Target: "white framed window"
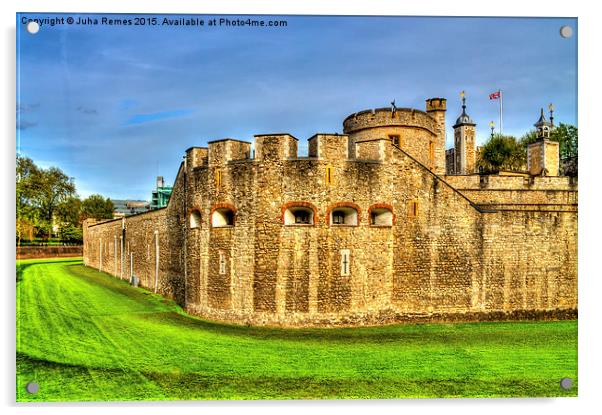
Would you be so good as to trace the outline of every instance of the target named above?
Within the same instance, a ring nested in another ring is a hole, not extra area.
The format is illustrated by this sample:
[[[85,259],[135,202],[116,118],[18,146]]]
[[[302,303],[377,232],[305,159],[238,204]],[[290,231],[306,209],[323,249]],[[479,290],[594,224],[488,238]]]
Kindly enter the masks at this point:
[[[201,225],[201,215],[199,211],[197,210],[193,210],[190,214],[190,228],[194,229],[195,228],[199,228]]]
[[[299,206],[293,206],[286,210],[284,214],[284,225],[314,225],[314,213],[312,209],[307,207]]]
[[[352,207],[343,206],[345,207],[338,207],[332,210],[330,220],[331,225],[337,225],[358,226],[358,214],[357,210]]]
[[[221,208],[215,210],[212,215],[212,227],[221,227],[234,226],[234,212],[230,209],[225,208]]]
[[[341,272],[341,276],[349,276],[350,274],[350,250],[348,249],[344,249],[340,251],[340,259],[341,261],[340,266]]]
[[[373,226],[392,226],[393,222],[393,215],[391,211],[387,208],[375,208],[371,210],[370,217],[370,224]]]
[[[223,251],[219,251],[219,274],[224,275],[226,274],[226,259],[225,252]]]

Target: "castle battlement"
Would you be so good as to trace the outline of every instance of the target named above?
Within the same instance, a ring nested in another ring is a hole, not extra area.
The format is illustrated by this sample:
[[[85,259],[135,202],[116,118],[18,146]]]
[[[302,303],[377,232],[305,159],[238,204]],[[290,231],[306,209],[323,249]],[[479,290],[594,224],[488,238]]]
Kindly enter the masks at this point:
[[[343,121],[343,130],[345,134],[350,134],[366,128],[370,128],[386,126],[398,126],[419,128],[426,129],[435,135],[437,126],[436,120],[426,112],[420,110],[409,108],[398,108],[394,111],[390,108],[380,108],[369,110],[360,111],[349,116]]]
[[[344,122],[345,134],[317,133],[308,139],[308,157],[298,157],[298,139],[288,133],[256,134],[254,143],[228,138],[209,142],[207,147],[190,147],[176,177],[168,207],[114,221],[84,223],[84,263],[125,280],[136,276],[142,286],[175,299],[188,312],[205,318],[242,324],[296,326],[375,325],[432,318],[456,320],[524,317],[573,316],[577,307],[577,182],[565,177],[445,175],[444,133],[446,101],[442,98],[427,99],[427,112],[408,109],[376,109],[351,115]]]

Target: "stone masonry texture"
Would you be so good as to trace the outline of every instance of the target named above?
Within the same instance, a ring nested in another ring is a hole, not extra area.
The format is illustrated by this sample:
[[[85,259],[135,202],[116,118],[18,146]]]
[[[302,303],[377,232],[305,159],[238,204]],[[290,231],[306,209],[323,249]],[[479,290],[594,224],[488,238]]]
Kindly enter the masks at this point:
[[[241,324],[298,327],[362,326],[417,321],[472,321],[477,320],[573,318],[577,315],[577,185],[575,177],[445,176],[445,99],[427,99],[426,112],[412,109],[378,109],[351,114],[344,122],[343,134],[317,134],[308,141],[309,157],[297,157],[298,139],[288,134],[256,135],[253,154],[250,143],[230,138],[209,142],[208,147],[190,147],[178,172],[167,208],[104,222],[87,220],[84,225],[84,264],[128,281],[135,275],[140,286],[175,300],[190,313],[207,319]],[[333,222],[334,213],[351,214],[356,220],[339,224]],[[307,213],[308,221],[288,221],[301,211]],[[385,212],[387,220],[374,221],[374,214]],[[398,146],[391,141],[390,134],[400,138]]]

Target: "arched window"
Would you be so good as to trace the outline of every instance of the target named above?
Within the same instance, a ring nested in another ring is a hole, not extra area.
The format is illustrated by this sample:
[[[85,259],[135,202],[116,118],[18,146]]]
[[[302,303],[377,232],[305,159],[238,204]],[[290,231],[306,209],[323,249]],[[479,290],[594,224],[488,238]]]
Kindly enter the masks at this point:
[[[282,220],[284,225],[314,225],[317,218],[315,207],[309,203],[305,202],[289,202],[282,207]]]
[[[356,204],[349,202],[341,202],[343,203],[338,203],[333,206],[329,208],[328,215],[328,221],[331,226],[358,226],[359,222],[360,212],[360,208]]]
[[[357,226],[358,222],[358,215],[357,210],[351,207],[340,207],[332,210],[331,213],[331,220],[330,222],[333,226],[340,225]]]
[[[197,210],[192,210],[190,213],[189,218],[190,222],[189,223],[190,228],[192,229],[201,227],[201,215],[199,211]]]
[[[223,227],[234,226],[235,220],[235,210],[233,207],[221,205],[214,208],[211,217],[211,224],[213,228]]]
[[[369,218],[371,226],[383,226],[388,227],[393,226],[394,221],[394,217],[391,206],[386,204],[376,204],[371,206],[369,210]]]

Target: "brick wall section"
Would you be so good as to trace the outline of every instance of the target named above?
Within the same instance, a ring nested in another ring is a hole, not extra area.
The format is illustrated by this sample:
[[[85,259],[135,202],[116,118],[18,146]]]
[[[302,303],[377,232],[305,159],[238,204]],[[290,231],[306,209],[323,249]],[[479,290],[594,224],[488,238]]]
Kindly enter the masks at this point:
[[[158,230],[160,249],[158,291],[177,300],[188,312],[210,319],[244,324],[292,326],[378,325],[401,321],[476,320],[515,318],[574,317],[577,307],[577,185],[562,178],[489,177],[486,189],[478,176],[437,176],[411,154],[395,148],[387,140],[373,141],[378,151],[372,160],[361,160],[342,150],[350,147],[346,135],[319,134],[310,141],[311,158],[296,158],[297,139],[287,134],[257,136],[255,159],[247,158],[244,144],[235,144],[241,151],[225,151],[225,144],[210,145],[208,152],[195,150],[180,169],[168,208],[127,218],[124,267],[121,271],[119,240],[122,220],[94,224],[87,222],[84,231],[84,256],[86,264],[119,277],[130,278],[129,254],[134,253],[134,271],[143,286],[152,289],[155,283],[153,237]],[[316,210],[314,225],[284,226],[283,211],[298,203]],[[329,208],[343,205],[357,207],[359,226],[330,226],[328,218]],[[235,211],[235,226],[219,228],[211,226],[211,216],[216,207],[232,206]],[[370,207],[388,207],[396,217],[392,226],[369,226]],[[494,203],[503,204],[533,203],[531,211],[513,209],[484,213],[476,204]],[[574,206],[574,211],[554,212],[545,209],[548,202]],[[349,276],[341,272],[341,250],[349,250]],[[200,212],[200,227],[190,228],[189,213],[193,210]],[[225,273],[220,273],[220,251],[226,260]],[[332,183],[326,182],[326,168],[331,168]],[[216,170],[221,171],[221,184],[215,183]],[[115,236],[119,245],[114,253]]]

